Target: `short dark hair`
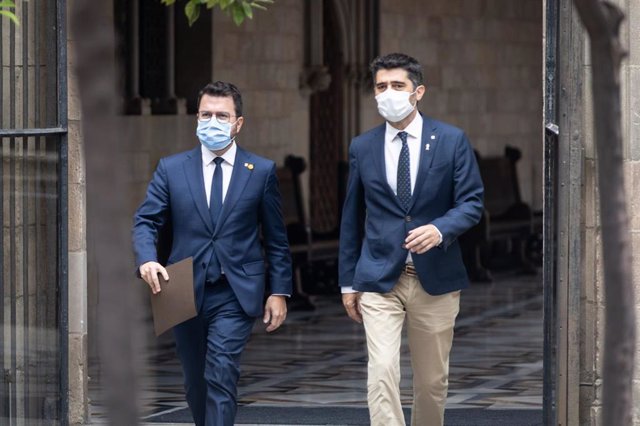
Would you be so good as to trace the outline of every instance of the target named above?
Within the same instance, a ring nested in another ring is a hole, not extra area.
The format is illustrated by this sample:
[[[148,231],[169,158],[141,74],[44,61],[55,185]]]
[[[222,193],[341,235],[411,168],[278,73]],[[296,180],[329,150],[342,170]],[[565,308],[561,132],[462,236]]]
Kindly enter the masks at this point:
[[[209,83],[201,89],[198,95],[197,108],[199,109],[201,98],[206,95],[217,97],[232,97],[234,103],[236,116],[241,118],[243,107],[242,97],[238,88],[232,83],[220,81],[215,81],[217,82]]]
[[[423,84],[423,77],[422,68],[419,62],[414,58],[402,53],[391,53],[375,58],[370,65],[370,69],[372,76],[372,80],[375,86],[376,76],[377,72],[382,69],[386,70],[400,68],[406,70],[408,74],[408,77],[414,85],[414,89],[418,86]]]

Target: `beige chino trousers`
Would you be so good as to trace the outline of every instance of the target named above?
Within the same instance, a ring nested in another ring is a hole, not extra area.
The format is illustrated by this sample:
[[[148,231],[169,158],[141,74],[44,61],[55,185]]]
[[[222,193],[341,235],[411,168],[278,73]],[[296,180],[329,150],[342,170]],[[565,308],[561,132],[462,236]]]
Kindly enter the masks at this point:
[[[372,426],[406,426],[400,396],[400,349],[403,324],[406,317],[413,378],[412,426],[442,426],[448,386],[449,355],[452,343],[454,323],[459,310],[460,291],[437,296],[432,296],[425,292],[417,278],[403,273],[390,293],[363,292],[359,300],[367,340],[368,354],[368,404]]]

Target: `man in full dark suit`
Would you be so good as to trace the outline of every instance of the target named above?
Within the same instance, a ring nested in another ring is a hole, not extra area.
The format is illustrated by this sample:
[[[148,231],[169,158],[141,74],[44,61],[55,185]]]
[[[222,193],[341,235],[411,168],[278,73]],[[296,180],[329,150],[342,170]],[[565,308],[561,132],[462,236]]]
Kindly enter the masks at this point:
[[[256,318],[262,314],[269,333],[278,328],[286,317],[286,298],[292,291],[291,263],[274,162],[243,150],[234,142],[243,125],[241,93],[233,84],[218,81],[207,85],[199,92],[196,134],[201,143],[197,148],[161,159],[150,184],[145,199],[134,216],[133,243],[139,272],[154,294],[161,291],[157,274],[169,279],[166,269],[159,262],[157,244],[162,229],[172,228],[172,243],[167,264],[171,264],[193,256],[194,287],[198,316],[174,327],[177,351],[184,370],[186,395],[196,426],[233,426],[235,417],[240,355],[248,339]],[[266,273],[269,279],[271,293],[263,309]],[[269,265],[266,269],[263,250]]]
[[[405,426],[399,390],[400,376],[399,360],[402,328],[406,316],[413,375],[414,400],[412,410],[412,426],[442,426],[448,385],[448,364],[455,319],[459,312],[459,291],[469,285],[457,238],[480,220],[482,208],[483,187],[473,151],[463,131],[423,115],[417,111],[417,104],[425,94],[421,67],[416,59],[396,52],[376,59],[370,65],[379,113],[386,119],[385,123],[353,139],[349,151],[349,179],[342,217],[340,240],[339,275],[345,309],[353,321],[364,322],[368,351],[368,400],[371,422],[375,426]]]

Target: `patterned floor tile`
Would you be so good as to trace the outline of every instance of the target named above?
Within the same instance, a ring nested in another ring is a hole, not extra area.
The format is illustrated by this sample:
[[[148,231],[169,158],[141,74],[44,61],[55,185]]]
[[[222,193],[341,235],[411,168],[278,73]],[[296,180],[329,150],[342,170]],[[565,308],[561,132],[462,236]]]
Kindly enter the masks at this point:
[[[457,322],[450,364],[450,390],[447,408],[524,409],[540,409],[542,404],[542,289],[540,277],[504,275],[489,285],[475,285],[462,293],[460,314]],[[313,297],[316,308],[313,312],[291,312],[283,328],[272,335],[265,333],[263,324],[257,324],[243,356],[239,395],[240,404],[291,407],[314,407],[332,405],[366,407],[366,346],[363,328],[346,317],[339,296]],[[174,352],[173,342],[168,334],[153,342],[146,355],[148,368],[144,375],[141,393],[146,418],[153,418],[154,414],[185,406],[182,385],[182,373]],[[403,404],[411,406],[411,370],[406,337],[402,345],[401,373],[401,392]],[[94,418],[103,417],[100,394],[100,366],[94,363],[90,390],[92,403],[91,412]]]

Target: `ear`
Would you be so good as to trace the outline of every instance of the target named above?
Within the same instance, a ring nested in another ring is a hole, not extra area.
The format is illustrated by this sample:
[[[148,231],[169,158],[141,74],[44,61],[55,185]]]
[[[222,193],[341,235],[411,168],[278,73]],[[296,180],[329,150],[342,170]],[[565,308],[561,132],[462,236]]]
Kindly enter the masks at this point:
[[[239,133],[244,122],[244,117],[240,116],[242,117],[238,117],[238,118],[235,125],[236,127],[236,134]]]
[[[426,92],[426,88],[424,85],[419,85],[416,89],[415,91],[415,95],[416,101],[420,101]]]

